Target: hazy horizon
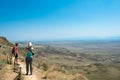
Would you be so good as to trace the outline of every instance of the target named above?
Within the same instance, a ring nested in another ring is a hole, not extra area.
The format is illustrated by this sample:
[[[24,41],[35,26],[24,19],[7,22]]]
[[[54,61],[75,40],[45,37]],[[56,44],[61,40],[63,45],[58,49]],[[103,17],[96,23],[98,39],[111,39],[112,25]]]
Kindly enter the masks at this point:
[[[0,36],[4,36],[8,38],[11,41],[25,41],[36,40],[34,41],[43,40],[61,40],[90,39],[101,39],[116,38],[120,36],[120,23],[119,25],[120,17],[120,1],[118,0],[32,0],[7,0],[3,1],[1,0],[0,3]]]
[[[73,38],[75,39],[70,38],[72,39],[49,39],[45,40],[47,39],[37,40],[29,40],[31,39],[27,40],[10,40],[6,37],[9,41],[14,42],[77,42],[75,41],[79,42],[77,41],[82,42],[112,42],[110,41],[114,42],[118,41],[116,42],[120,41],[120,37],[116,37],[102,38],[86,38],[82,39],[84,38],[78,39]]]

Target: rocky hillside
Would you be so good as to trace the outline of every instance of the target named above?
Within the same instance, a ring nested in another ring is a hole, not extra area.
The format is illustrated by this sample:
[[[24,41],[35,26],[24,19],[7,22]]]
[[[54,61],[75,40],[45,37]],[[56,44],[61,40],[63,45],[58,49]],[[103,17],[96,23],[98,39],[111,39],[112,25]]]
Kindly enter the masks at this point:
[[[8,57],[9,55],[10,57],[11,52],[11,48],[13,47],[10,47],[14,45],[8,41],[7,38],[3,37],[0,36],[0,80],[6,80],[2,78],[5,78],[3,77],[6,72],[7,70],[8,72],[8,59],[7,61]]]
[[[0,44],[1,46],[4,45],[8,46],[12,46],[13,44],[9,42],[7,38],[0,36]]]
[[[33,62],[38,64],[34,65],[34,68],[37,70],[35,70],[33,75],[28,77],[29,76],[24,75],[25,73],[22,73],[22,78],[23,76],[24,80],[31,80],[28,78],[30,78],[33,80],[44,80],[42,79],[46,80],[44,79],[48,80],[46,79],[53,80],[88,80],[84,75],[84,74],[79,73],[73,74],[64,72],[66,71],[60,68],[59,70],[58,66],[60,66],[55,64],[50,65],[49,66],[50,62],[46,63],[46,61],[44,64],[44,62],[41,64],[40,65],[37,61],[40,59],[36,57],[38,55],[37,52],[34,60],[35,61]],[[13,67],[10,63],[9,65],[9,61],[8,63],[11,52],[12,47],[10,47],[14,45],[8,41],[7,38],[3,37],[0,37],[0,46],[1,44],[0,51],[0,80],[16,80],[15,78],[17,75],[17,73],[13,72]],[[24,50],[23,52],[22,48],[20,48],[20,51],[21,55],[20,53],[19,57],[20,55],[19,60],[23,62],[20,63],[21,67],[23,63],[23,67],[22,70],[24,70],[24,72],[26,72],[25,70],[24,55]],[[46,54],[46,56],[48,52],[49,54],[49,51],[45,49],[49,49],[47,48],[45,48],[44,55]],[[40,61],[43,61],[42,57]],[[52,52],[57,52],[53,50]],[[9,76],[10,76],[10,78],[6,77]],[[35,79],[32,78],[37,78]]]

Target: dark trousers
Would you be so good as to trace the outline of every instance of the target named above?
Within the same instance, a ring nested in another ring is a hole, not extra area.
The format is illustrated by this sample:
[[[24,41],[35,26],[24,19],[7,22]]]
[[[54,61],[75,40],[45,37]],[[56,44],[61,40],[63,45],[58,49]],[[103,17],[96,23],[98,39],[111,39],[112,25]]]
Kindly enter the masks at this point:
[[[31,58],[26,58],[26,71],[28,75],[29,71],[29,67],[30,65],[30,69],[31,75],[33,70],[32,65],[33,59]]]

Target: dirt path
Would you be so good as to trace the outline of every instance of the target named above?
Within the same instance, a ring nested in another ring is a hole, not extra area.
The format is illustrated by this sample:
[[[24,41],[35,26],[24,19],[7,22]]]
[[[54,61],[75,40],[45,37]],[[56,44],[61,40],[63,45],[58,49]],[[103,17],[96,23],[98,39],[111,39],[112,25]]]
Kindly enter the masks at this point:
[[[34,68],[33,75],[26,75],[26,67],[25,63],[21,62],[20,61],[20,66],[18,67],[21,67],[21,72],[23,79],[24,80],[43,80],[42,77],[42,73],[38,71],[41,71],[39,70],[35,67]],[[6,69],[5,67],[5,72],[6,72],[2,77],[1,79],[0,77],[0,80],[17,80],[18,74],[19,74],[19,70],[14,72],[13,67],[13,65],[7,65]],[[44,80],[45,80],[45,79],[44,78]]]
[[[35,74],[33,72],[33,75],[26,75],[26,68],[24,63],[20,63],[21,71],[22,75],[24,79],[25,80],[38,80]]]

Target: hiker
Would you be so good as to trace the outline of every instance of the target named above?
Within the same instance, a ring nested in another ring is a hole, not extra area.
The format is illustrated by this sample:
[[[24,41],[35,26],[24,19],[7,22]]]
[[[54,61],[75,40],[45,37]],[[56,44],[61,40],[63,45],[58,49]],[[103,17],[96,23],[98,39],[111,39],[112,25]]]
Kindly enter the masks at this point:
[[[29,71],[29,66],[30,68],[30,75],[32,75],[33,70],[32,66],[33,60],[33,49],[31,41],[28,45],[28,48],[27,46],[25,50],[26,52],[26,75],[28,75]]]
[[[28,43],[28,48],[30,48],[30,50],[32,53],[32,55],[34,55],[33,50],[34,50],[33,46],[31,42]]]
[[[20,44],[16,43],[15,42],[14,48],[13,46],[12,52],[14,56],[15,57],[14,62],[15,63],[18,65],[19,65],[18,62],[18,55],[19,51],[18,50],[18,45]]]

